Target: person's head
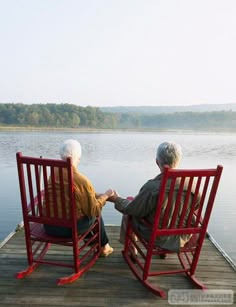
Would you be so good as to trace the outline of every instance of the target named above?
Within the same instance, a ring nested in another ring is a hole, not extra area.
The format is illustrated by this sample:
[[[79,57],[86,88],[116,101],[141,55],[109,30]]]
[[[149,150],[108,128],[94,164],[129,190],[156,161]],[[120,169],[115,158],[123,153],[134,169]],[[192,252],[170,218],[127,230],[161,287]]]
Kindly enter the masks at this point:
[[[176,143],[172,142],[163,142],[158,146],[156,156],[156,162],[162,172],[164,165],[167,165],[172,168],[176,168],[178,167],[181,160],[182,155],[182,151],[180,145]]]
[[[66,160],[69,157],[71,157],[73,166],[77,166],[80,160],[81,156],[81,146],[79,142],[75,140],[71,139],[64,141],[62,145],[60,147],[60,155],[62,160]]]

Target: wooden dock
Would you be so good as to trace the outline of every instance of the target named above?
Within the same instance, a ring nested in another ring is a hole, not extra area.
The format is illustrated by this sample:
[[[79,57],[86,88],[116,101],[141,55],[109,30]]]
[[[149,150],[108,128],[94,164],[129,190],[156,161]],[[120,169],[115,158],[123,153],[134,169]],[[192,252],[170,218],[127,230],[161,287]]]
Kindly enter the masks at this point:
[[[168,299],[163,299],[150,293],[133,275],[130,271],[121,254],[122,246],[118,240],[119,230],[119,226],[106,226],[110,240],[110,243],[115,250],[113,254],[106,258],[100,258],[94,266],[79,279],[73,283],[63,286],[56,286],[56,278],[70,274],[70,269],[60,267],[40,265],[35,272],[23,279],[19,280],[14,277],[15,273],[27,267],[27,263],[23,229],[15,233],[0,249],[0,306],[10,306],[14,307],[25,306],[30,306],[34,307],[39,306],[92,306],[96,307],[115,306],[127,306],[131,307],[146,306],[169,306]],[[233,290],[236,294],[236,273],[234,269],[216,248],[209,239],[206,239],[203,248],[196,275],[210,289],[222,289]],[[158,283],[163,289],[167,291],[171,289],[193,289],[192,285],[183,274],[175,276],[163,276],[158,278]],[[68,257],[67,253],[63,252],[63,247],[56,246],[51,249],[52,257]],[[172,255],[164,260],[159,260],[161,266],[174,265],[176,256]],[[234,297],[234,302],[232,306],[236,306],[236,301]]]

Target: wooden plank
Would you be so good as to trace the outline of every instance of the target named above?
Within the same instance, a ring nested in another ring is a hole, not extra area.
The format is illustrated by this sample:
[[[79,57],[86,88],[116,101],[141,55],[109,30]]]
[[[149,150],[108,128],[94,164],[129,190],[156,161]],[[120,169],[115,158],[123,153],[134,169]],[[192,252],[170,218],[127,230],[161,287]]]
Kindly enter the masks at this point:
[[[163,299],[151,293],[139,283],[130,271],[121,254],[122,246],[118,241],[119,227],[113,226],[107,226],[108,233],[111,244],[115,250],[113,254],[106,258],[100,258],[95,265],[78,280],[73,283],[62,286],[56,286],[56,278],[70,274],[70,269],[52,266],[39,266],[34,273],[24,279],[18,280],[14,277],[15,273],[27,267],[27,263],[24,239],[24,231],[22,230],[16,233],[0,250],[0,306],[13,306],[17,307],[22,306],[89,306],[93,307],[106,306],[169,306],[167,299]],[[236,273],[233,269],[210,241],[206,238],[203,248],[202,254],[196,274],[206,285],[210,289],[230,289],[236,292]],[[175,289],[192,289],[192,285],[184,275],[173,276],[169,275],[158,278],[157,282],[164,290]],[[70,259],[70,253],[60,246],[54,246],[50,253],[52,257],[57,258],[65,257]],[[157,259],[156,262],[163,268],[170,265],[174,267],[177,263],[173,255],[164,260]]]

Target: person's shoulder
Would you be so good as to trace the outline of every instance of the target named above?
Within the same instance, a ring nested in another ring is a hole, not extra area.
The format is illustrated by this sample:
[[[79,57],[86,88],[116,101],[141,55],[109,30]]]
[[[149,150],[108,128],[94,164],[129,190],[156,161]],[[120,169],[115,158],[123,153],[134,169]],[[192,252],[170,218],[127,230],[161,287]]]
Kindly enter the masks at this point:
[[[160,173],[159,175],[158,175],[154,178],[150,179],[145,183],[148,185],[158,184],[156,183],[159,182],[160,182],[162,177]]]
[[[141,189],[142,190],[147,190],[152,191],[157,189],[160,184],[161,180],[161,175],[162,174],[158,175],[154,178],[150,179],[145,183]]]
[[[91,182],[87,176],[86,176],[77,169],[73,169],[73,173],[74,179],[75,181],[81,184],[91,185]]]

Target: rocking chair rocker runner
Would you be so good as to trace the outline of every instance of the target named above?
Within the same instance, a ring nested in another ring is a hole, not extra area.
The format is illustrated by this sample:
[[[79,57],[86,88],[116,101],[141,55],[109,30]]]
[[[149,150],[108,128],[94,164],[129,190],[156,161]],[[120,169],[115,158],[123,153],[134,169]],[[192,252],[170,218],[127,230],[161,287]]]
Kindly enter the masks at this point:
[[[157,200],[155,218],[151,225],[148,221],[142,220],[151,229],[151,238],[147,241],[133,228],[131,215],[128,220],[124,250],[122,251],[124,259],[137,279],[153,293],[162,297],[166,297],[165,291],[157,286],[157,276],[161,275],[185,273],[197,288],[202,289],[207,289],[194,275],[196,270],[207,228],[214,202],[223,168],[224,167],[218,165],[216,169],[201,169],[197,170],[173,169],[165,166],[164,170],[159,195]],[[155,245],[156,238],[169,235],[190,235],[191,239],[177,252],[163,249]],[[165,260],[161,260],[157,257],[164,259],[167,254],[177,254],[180,268],[176,267],[169,270],[157,270],[158,263],[168,265],[168,258]],[[133,251],[137,250],[135,257]]]
[[[84,234],[78,234],[77,227],[77,222],[73,183],[73,175],[71,161],[70,157],[66,161],[41,158],[36,158],[23,156],[21,152],[16,153],[21,201],[25,233],[25,238],[29,267],[25,270],[16,274],[16,278],[22,278],[33,272],[39,264],[45,264],[71,268],[74,270],[74,273],[66,277],[59,278],[56,284],[61,285],[72,282],[77,279],[95,263],[101,253],[100,234],[100,216],[97,216],[94,224]],[[59,260],[47,257],[47,252],[52,244],[62,245],[71,249],[71,254],[72,258],[70,262],[66,261],[63,257]],[[69,238],[50,236],[45,233],[44,224],[71,228],[72,235]],[[66,199],[70,199],[70,212],[66,204]],[[53,213],[48,205],[49,201],[53,202]],[[57,193],[60,193],[60,204],[57,203]],[[49,193],[50,188],[51,194]]]

